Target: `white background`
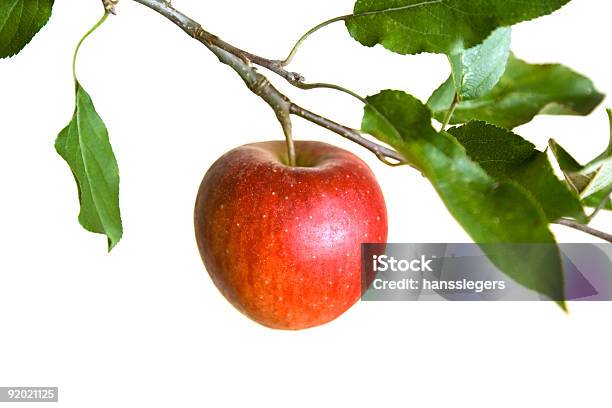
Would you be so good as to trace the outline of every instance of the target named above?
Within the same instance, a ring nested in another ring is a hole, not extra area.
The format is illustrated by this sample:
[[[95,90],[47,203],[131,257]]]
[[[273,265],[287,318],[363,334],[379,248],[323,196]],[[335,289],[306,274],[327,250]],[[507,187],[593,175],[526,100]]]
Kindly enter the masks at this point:
[[[425,407],[610,406],[611,326],[612,304],[572,304],[569,317],[551,303],[360,303],[331,325],[300,332],[279,332],[260,327],[236,312],[219,294],[203,268],[193,239],[192,212],[195,194],[203,174],[218,156],[242,143],[283,138],[271,110],[247,90],[237,76],[176,27],[140,5],[124,0],[118,14],[83,47],[78,74],[107,124],[121,169],[121,197],[126,237],[108,256],[104,237],[88,234],[78,226],[76,189],[67,165],[56,155],[52,143],[73,112],[70,60],[76,41],[100,16],[99,0],[57,1],[52,21],[24,52],[12,60],[0,61],[0,243],[0,386],[59,385],[61,407],[239,407],[246,406],[279,407],[412,406]],[[365,95],[387,88],[402,89],[424,99],[449,75],[444,56],[398,56],[379,48],[365,49],[349,37],[341,23],[316,34],[302,49],[293,67],[314,81],[336,82]],[[175,0],[175,5],[229,41],[259,54],[276,58],[283,57],[300,34],[318,22],[351,11],[351,0],[296,2],[282,0],[226,2]],[[519,56],[533,62],[562,62],[591,77],[602,91],[612,92],[612,62],[609,56],[612,4],[599,0],[576,0],[555,15],[516,27],[513,47]],[[296,138],[328,141],[354,151],[370,163],[387,197],[391,242],[460,242],[468,240],[424,179],[409,169],[387,169],[367,152],[323,130],[296,119]],[[542,117],[517,131],[542,147],[553,136],[584,161],[593,157],[606,147],[609,127],[602,107],[589,118]],[[297,91],[274,79],[298,103],[356,127],[363,108],[349,98],[326,91]],[[555,227],[562,242],[592,241],[592,237]],[[612,216],[605,214],[594,225],[612,231]]]

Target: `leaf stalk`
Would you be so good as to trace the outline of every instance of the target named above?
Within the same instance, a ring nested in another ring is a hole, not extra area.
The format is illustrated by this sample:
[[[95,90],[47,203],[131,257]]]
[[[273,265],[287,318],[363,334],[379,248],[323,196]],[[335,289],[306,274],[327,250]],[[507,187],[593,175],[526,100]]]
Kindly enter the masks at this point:
[[[108,19],[109,15],[109,11],[105,11],[104,15],[101,18],[79,41],[75,50],[72,63],[72,70],[73,76],[75,83],[78,82],[77,77],[76,70],[76,66],[78,54],[82,45],[86,39],[90,36]]]
[[[308,38],[313,34],[321,29],[330,25],[337,22],[344,21],[351,17],[353,15],[344,15],[327,20],[317,25],[305,33],[295,44],[289,54],[281,63],[282,67],[288,66],[293,60],[299,49]]]
[[[446,129],[450,123],[455,112],[459,102],[460,102],[459,97],[459,96],[455,91],[455,94],[452,102],[444,118],[442,126],[441,131],[445,131]]]

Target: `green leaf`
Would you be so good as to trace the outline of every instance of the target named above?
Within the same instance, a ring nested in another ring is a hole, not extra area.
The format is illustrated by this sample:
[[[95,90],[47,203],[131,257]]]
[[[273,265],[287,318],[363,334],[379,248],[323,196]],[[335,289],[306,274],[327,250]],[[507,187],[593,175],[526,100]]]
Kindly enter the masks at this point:
[[[571,217],[581,222],[586,222],[586,216],[579,197],[568,188],[566,184],[557,178],[546,153],[536,150],[534,145],[521,137],[505,129],[500,128],[481,122],[471,122],[461,127],[448,130],[464,147],[469,157],[483,168],[491,177],[501,181],[511,180],[519,184],[528,191],[539,204],[546,214],[548,221],[554,222],[563,217]]]
[[[391,51],[402,54],[415,54],[423,52],[440,53],[452,55],[475,46],[482,42],[498,27],[510,26],[520,22],[549,14],[567,4],[570,0],[453,0],[356,0],[353,15],[346,20],[346,25],[351,36],[365,46],[380,44]]]
[[[605,200],[609,201],[610,194],[612,191],[612,110],[608,109],[607,112],[610,124],[610,141],[609,145],[603,153],[589,163],[584,166],[580,164],[562,147],[553,140],[550,141],[550,145],[559,165],[565,176],[567,181],[579,194],[587,206],[597,207]]]
[[[507,62],[510,55],[511,35],[511,28],[507,27],[501,27],[494,31],[483,43],[464,52],[452,55],[450,59],[452,70],[452,77],[454,81],[455,90],[460,100],[470,100],[480,98],[490,91],[499,81],[505,71]]]
[[[72,120],[68,125],[59,135],[55,144],[56,150],[69,165],[74,175],[78,185],[81,210],[78,220],[87,231],[104,234],[108,237],[109,251],[118,243],[122,236],[122,227],[119,203],[119,172],[116,160],[110,143],[106,126],[97,113],[89,94],[76,82],[76,108]]]
[[[526,190],[513,181],[498,181],[489,175],[476,163],[469,158],[465,150],[454,137],[445,132],[437,133],[432,126],[430,110],[414,97],[399,91],[384,91],[377,95],[368,97],[362,127],[363,131],[369,133],[398,150],[429,179],[451,213],[477,243],[494,245],[482,245],[483,250],[502,271],[519,283],[558,301],[563,306],[564,293],[563,272],[559,251],[554,238],[548,227],[548,221],[545,214]],[[511,246],[510,244],[545,244]]]
[[[504,74],[498,84],[486,95],[475,100],[463,101],[458,104],[450,122],[452,124],[466,123],[473,120],[481,120],[499,126],[510,129],[529,122],[537,115],[543,114],[552,115],[588,115],[603,101],[604,95],[598,92],[589,79],[561,65],[555,64],[537,65],[529,64],[511,55]],[[454,98],[454,87],[452,78],[449,78],[431,97],[428,104],[436,119],[442,122],[446,113]]]
[[[583,199],[583,203],[585,207],[596,208],[601,207],[602,210],[612,211],[612,200],[609,193],[603,191],[590,196]]]
[[[0,58],[10,57],[20,52],[47,22],[51,15],[54,0],[0,0]]]

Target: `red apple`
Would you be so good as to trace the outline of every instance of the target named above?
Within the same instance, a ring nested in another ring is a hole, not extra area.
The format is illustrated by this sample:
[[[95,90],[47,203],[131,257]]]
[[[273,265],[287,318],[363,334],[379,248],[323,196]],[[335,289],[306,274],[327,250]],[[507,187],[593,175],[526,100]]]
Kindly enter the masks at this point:
[[[272,328],[297,330],[321,325],[335,319],[349,309],[361,297],[361,243],[386,243],[387,233],[387,216],[383,195],[373,174],[366,164],[353,154],[339,148],[319,142],[296,142],[297,167],[286,165],[286,145],[280,141],[246,145],[233,150],[223,156],[210,168],[199,189],[195,210],[195,229],[199,250],[208,272],[221,292],[236,308],[255,321]]]

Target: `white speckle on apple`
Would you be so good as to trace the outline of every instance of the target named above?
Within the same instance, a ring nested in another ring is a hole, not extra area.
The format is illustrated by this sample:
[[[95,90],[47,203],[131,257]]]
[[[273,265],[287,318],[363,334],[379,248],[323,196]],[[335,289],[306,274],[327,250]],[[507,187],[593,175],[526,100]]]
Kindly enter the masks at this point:
[[[264,284],[267,285],[269,284],[269,280],[265,280]]]
[[[224,205],[222,203],[220,206],[220,209],[224,209]]]
[[[267,216],[268,215],[264,214],[263,213],[262,218],[266,219],[264,218],[267,218]]]
[[[287,233],[290,231],[287,229],[284,230],[286,234]]]
[[[330,286],[333,286],[333,282],[331,281],[328,282]]]
[[[275,196],[276,194],[276,192],[272,192],[272,195]]]
[[[289,200],[289,197],[287,196],[285,196],[285,200]]]
[[[279,301],[283,301],[283,297],[281,296],[279,296],[278,299]]]
[[[365,235],[364,233],[364,237],[367,238],[368,236],[367,232]]]
[[[240,223],[236,223],[236,226],[239,227],[240,227]]]
[[[377,219],[377,221],[380,221],[380,216],[378,216]]]
[[[308,218],[312,220],[314,218],[312,216],[308,216],[310,217]]]

